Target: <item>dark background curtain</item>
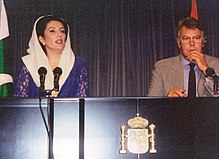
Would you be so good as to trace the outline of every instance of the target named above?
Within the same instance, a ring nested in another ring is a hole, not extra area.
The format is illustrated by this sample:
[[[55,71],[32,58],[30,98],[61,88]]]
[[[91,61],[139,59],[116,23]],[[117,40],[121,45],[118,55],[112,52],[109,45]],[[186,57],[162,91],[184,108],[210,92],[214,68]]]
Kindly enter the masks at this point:
[[[178,53],[175,37],[175,26],[180,19],[189,16],[191,7],[191,0],[96,0],[4,0],[9,22],[10,36],[5,40],[6,64],[8,68],[7,72],[13,75],[14,79],[16,80],[19,64],[22,56],[26,55],[26,52],[31,34],[34,21],[42,15],[54,14],[66,20],[70,27],[72,47],[76,56],[80,56],[86,59],[89,73],[89,81],[90,95],[99,97],[104,96],[146,96],[149,84],[154,62],[164,58],[177,55]],[[219,57],[219,22],[218,18],[219,12],[219,1],[213,0],[197,0],[199,19],[205,22],[208,33],[208,42],[205,47],[205,53],[214,56]]]

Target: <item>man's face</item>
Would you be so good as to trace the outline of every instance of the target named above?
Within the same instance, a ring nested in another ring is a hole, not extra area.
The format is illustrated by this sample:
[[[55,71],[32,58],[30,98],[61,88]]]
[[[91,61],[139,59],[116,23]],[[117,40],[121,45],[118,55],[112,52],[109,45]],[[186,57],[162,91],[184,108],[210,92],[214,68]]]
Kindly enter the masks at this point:
[[[197,28],[193,29],[186,28],[184,25],[179,31],[178,34],[178,40],[177,38],[178,47],[180,48],[183,55],[186,59],[189,55],[191,55],[193,51],[197,51],[201,53],[202,53],[202,49],[204,45],[204,41],[203,32]]]

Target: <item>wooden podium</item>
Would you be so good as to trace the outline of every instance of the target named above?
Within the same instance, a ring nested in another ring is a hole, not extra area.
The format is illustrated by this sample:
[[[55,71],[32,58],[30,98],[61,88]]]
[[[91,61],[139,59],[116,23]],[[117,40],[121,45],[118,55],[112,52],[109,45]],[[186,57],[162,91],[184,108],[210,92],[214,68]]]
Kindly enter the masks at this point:
[[[114,98],[86,98],[82,99],[76,98],[54,98],[54,113],[53,146],[54,159],[149,159],[208,159],[219,159],[219,98],[154,98],[132,97],[123,98],[116,97]],[[39,100],[26,98],[1,98],[0,103],[0,159],[48,159],[48,137],[39,108]],[[127,123],[129,119],[135,117],[137,112],[151,123],[155,124],[156,144],[157,153],[153,154],[147,153],[139,155],[133,154],[128,151],[124,154],[119,154],[120,144],[120,126]],[[48,100],[43,98],[42,103],[44,114],[47,115]]]

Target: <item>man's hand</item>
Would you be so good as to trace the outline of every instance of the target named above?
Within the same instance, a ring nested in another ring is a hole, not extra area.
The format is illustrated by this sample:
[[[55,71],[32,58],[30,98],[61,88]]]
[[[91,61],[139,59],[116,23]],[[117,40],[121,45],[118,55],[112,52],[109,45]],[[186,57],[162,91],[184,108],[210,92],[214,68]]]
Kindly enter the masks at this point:
[[[173,88],[168,92],[167,97],[186,97],[187,95],[185,90],[180,88]]]
[[[200,70],[206,75],[206,72],[205,72],[208,67],[208,65],[204,57],[204,54],[197,51],[192,51],[191,53],[187,58],[190,62],[195,61],[197,64]]]

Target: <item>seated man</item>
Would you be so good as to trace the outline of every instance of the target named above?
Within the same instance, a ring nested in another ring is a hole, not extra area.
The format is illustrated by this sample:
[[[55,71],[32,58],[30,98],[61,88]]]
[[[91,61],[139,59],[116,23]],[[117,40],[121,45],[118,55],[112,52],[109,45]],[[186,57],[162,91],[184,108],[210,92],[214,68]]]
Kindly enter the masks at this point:
[[[195,86],[195,93],[194,93],[196,97],[205,97],[214,95],[212,87],[213,87],[213,80],[211,77],[207,77],[206,72],[207,68],[214,68],[216,73],[219,73],[219,59],[215,57],[210,56],[203,53],[203,48],[206,41],[205,32],[203,26],[200,21],[196,19],[191,17],[187,17],[179,21],[177,28],[177,43],[180,51],[179,55],[165,59],[159,61],[154,64],[154,68],[152,72],[152,76],[148,92],[148,96],[152,96],[163,97],[167,96],[170,97],[184,97],[188,96],[188,87],[190,66],[189,63],[195,63],[195,68],[194,66],[196,83]]]

